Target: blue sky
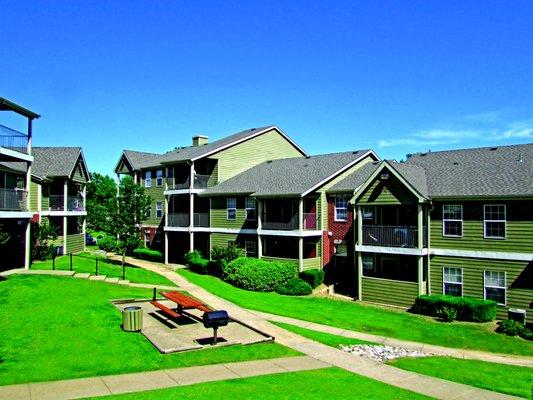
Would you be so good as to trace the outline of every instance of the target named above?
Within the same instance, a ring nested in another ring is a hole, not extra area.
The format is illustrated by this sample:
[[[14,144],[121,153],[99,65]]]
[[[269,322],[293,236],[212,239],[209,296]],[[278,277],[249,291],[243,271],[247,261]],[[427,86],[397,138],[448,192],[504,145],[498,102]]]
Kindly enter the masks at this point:
[[[189,145],[194,134],[207,134],[212,140],[249,127],[276,124],[312,154],[373,147],[382,157],[402,159],[406,153],[420,151],[533,142],[533,2],[453,1],[284,2],[198,1],[75,1],[29,2],[0,0],[2,36],[0,43],[0,94],[43,115],[35,124],[34,145],[82,146],[91,170],[110,174],[123,148],[160,153],[176,146]],[[0,122],[16,128],[18,123],[0,113]]]

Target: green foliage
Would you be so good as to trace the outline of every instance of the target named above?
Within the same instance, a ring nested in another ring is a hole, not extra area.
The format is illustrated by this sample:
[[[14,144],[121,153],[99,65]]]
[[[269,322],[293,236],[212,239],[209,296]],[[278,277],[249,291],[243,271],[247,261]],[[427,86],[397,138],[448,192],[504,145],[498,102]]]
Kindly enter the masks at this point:
[[[441,317],[441,313],[444,307],[455,310],[457,319],[462,321],[483,322],[494,320],[496,316],[498,309],[497,303],[492,301],[465,297],[460,297],[444,295],[422,295],[417,298],[412,309],[413,312],[426,315]]]
[[[315,269],[311,269],[300,272],[299,277],[308,283],[313,289],[317,287],[324,282],[324,280],[325,274],[323,270]]]
[[[203,257],[202,253],[198,250],[194,250],[185,254],[184,259],[185,264],[189,264],[191,260],[199,258],[203,258]]]
[[[533,332],[528,328],[523,325],[519,322],[512,320],[504,320],[499,323],[498,329],[497,327],[497,332],[505,334],[509,336],[519,336],[527,340],[533,340]]]
[[[97,173],[91,173],[91,182],[87,184],[86,206],[87,214],[87,224],[88,228],[107,232],[111,232],[111,222],[114,214],[116,213],[117,201],[116,197],[117,193],[117,188],[114,179],[108,176]]]
[[[224,267],[230,262],[237,258],[244,256],[244,249],[241,248],[234,245],[229,245],[227,248],[215,246],[211,251],[211,262],[209,266],[209,273],[216,276],[220,276]]]
[[[283,295],[299,296],[311,294],[312,290],[311,285],[307,282],[300,278],[290,278],[286,283],[282,284],[277,287],[276,292]]]
[[[141,242],[141,235],[140,228],[142,221],[148,218],[149,214],[149,207],[151,200],[150,196],[145,194],[145,188],[134,182],[132,177],[126,176],[121,181],[119,187],[119,193],[117,197],[117,206],[114,210],[110,224],[110,234],[118,238],[118,250],[123,254],[131,254],[134,249],[140,246]]]
[[[143,247],[141,247],[134,250],[133,249],[133,253],[134,257],[150,261],[161,262],[164,260],[163,254],[159,251]]]
[[[222,272],[222,278],[236,286],[249,290],[260,291],[274,291],[280,285],[297,275],[298,269],[296,264],[291,262],[269,261],[253,258],[239,257],[225,266]]]
[[[110,235],[105,235],[97,240],[97,244],[98,248],[107,252],[115,252],[118,250],[118,246],[117,239],[114,237]]]
[[[50,243],[57,239],[57,228],[52,226],[45,221],[41,223],[32,222],[30,227],[31,237],[31,260],[44,260],[53,256],[54,246]]]
[[[200,251],[195,250],[186,254],[184,258],[185,263],[194,271],[201,274],[208,274],[208,267],[210,263],[209,260],[205,259]]]
[[[8,231],[4,229],[3,225],[0,224],[0,247],[1,247],[7,244],[10,239],[10,235]]]
[[[452,322],[456,320],[457,318],[457,309],[453,307],[446,306],[442,306],[441,308],[437,310],[437,314],[441,319],[442,321],[447,322]]]

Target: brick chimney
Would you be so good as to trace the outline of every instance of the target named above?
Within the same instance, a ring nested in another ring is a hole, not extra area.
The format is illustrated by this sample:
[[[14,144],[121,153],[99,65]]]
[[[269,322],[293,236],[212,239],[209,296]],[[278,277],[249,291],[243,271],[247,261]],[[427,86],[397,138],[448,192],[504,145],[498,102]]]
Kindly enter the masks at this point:
[[[198,134],[200,135],[193,136],[192,139],[192,146],[195,146],[193,147],[204,145],[208,143],[208,136],[202,135]]]

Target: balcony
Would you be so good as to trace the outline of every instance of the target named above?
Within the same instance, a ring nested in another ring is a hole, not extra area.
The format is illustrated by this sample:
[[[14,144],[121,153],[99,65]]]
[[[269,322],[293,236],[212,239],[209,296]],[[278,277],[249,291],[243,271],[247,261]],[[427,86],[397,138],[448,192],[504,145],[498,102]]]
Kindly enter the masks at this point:
[[[393,247],[414,248],[418,248],[418,231],[416,227],[400,226],[367,225],[362,227],[362,237],[363,245]],[[426,230],[424,226],[423,233],[423,245],[426,246]]]
[[[262,227],[263,229],[272,230],[297,230],[299,226],[298,214],[293,215],[291,219],[287,221],[282,222],[273,220],[277,217],[270,217],[269,221],[269,214],[263,216]],[[316,213],[303,213],[303,230],[315,230],[319,229],[318,217]]]
[[[173,227],[190,227],[190,213],[168,213],[168,225],[166,226]],[[194,213],[193,216],[194,227],[209,227],[210,223],[209,213]]]
[[[83,198],[80,196],[67,196],[67,211],[86,211],[83,203]],[[65,207],[64,202],[65,197],[62,195],[49,195],[49,211],[65,211]]]
[[[319,229],[318,216],[316,213],[303,213],[303,229],[306,230],[315,230]]]
[[[0,189],[0,210],[5,211],[27,211],[26,202],[28,192],[24,190],[14,189]]]
[[[168,178],[167,180],[168,190],[176,190],[189,189],[190,185],[190,179],[189,177],[184,181],[179,181],[174,178]],[[196,174],[194,178],[193,189],[204,189],[208,187],[208,182],[210,178],[210,175],[204,175]]]
[[[20,153],[28,154],[28,138],[26,134],[17,131],[2,125],[0,125],[0,146]]]

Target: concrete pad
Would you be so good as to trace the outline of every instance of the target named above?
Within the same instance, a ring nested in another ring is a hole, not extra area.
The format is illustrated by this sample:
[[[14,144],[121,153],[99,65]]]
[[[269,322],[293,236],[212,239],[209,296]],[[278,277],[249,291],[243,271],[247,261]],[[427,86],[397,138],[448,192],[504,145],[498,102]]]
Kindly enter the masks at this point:
[[[111,393],[104,383],[101,378],[80,378],[82,379],[77,379],[61,381],[37,383],[30,384],[31,395],[32,399],[47,400],[61,400],[74,399],[95,396],[109,395]]]
[[[29,269],[31,270],[23,270],[22,274],[42,275],[63,276],[73,276],[75,273],[75,271],[65,270],[35,270]]]
[[[87,279],[89,278],[91,274],[89,273],[75,273],[73,277],[76,278],[83,279]]]
[[[111,283],[115,283],[118,284],[119,280],[119,278],[115,277],[106,277],[105,280],[105,282]]]
[[[306,325],[306,328],[309,329],[334,335],[340,336],[344,331],[344,329],[342,329],[330,326],[318,324],[316,323],[310,323]]]
[[[122,285],[126,286],[130,284],[129,280],[122,280],[122,279],[118,281],[119,286],[120,285]]]
[[[177,382],[172,379],[165,371],[150,371],[148,372],[142,372],[138,373],[109,376],[102,377],[102,379],[105,384],[113,394],[135,392],[177,386]]]
[[[91,275],[89,278],[89,280],[98,281],[104,281],[106,280],[106,276],[104,275]]]
[[[423,344],[421,352],[428,354],[435,354],[454,357],[455,358],[464,358],[464,350],[456,348],[449,348],[427,344]]]
[[[197,383],[212,381],[233,379],[240,378],[240,376],[230,370],[223,365],[217,364],[219,365],[213,365],[201,366],[186,368],[179,368],[165,371],[170,377],[180,385],[189,385]]]
[[[3,277],[9,276],[14,274],[23,273],[25,270],[23,268],[19,268],[17,269],[13,269],[0,272],[0,276],[5,276]]]
[[[331,365],[322,361],[313,358],[308,356],[297,356],[295,357],[289,357],[274,359],[271,360],[272,362],[288,371],[297,371],[312,370],[331,367]]]
[[[10,400],[14,399],[23,400],[31,400],[31,396],[29,384],[18,384],[20,385],[0,386],[0,400]]]
[[[248,377],[262,375],[288,372],[287,370],[275,364],[269,360],[256,360],[254,361],[247,361],[243,362],[233,363],[224,364],[229,370],[241,377]]]

